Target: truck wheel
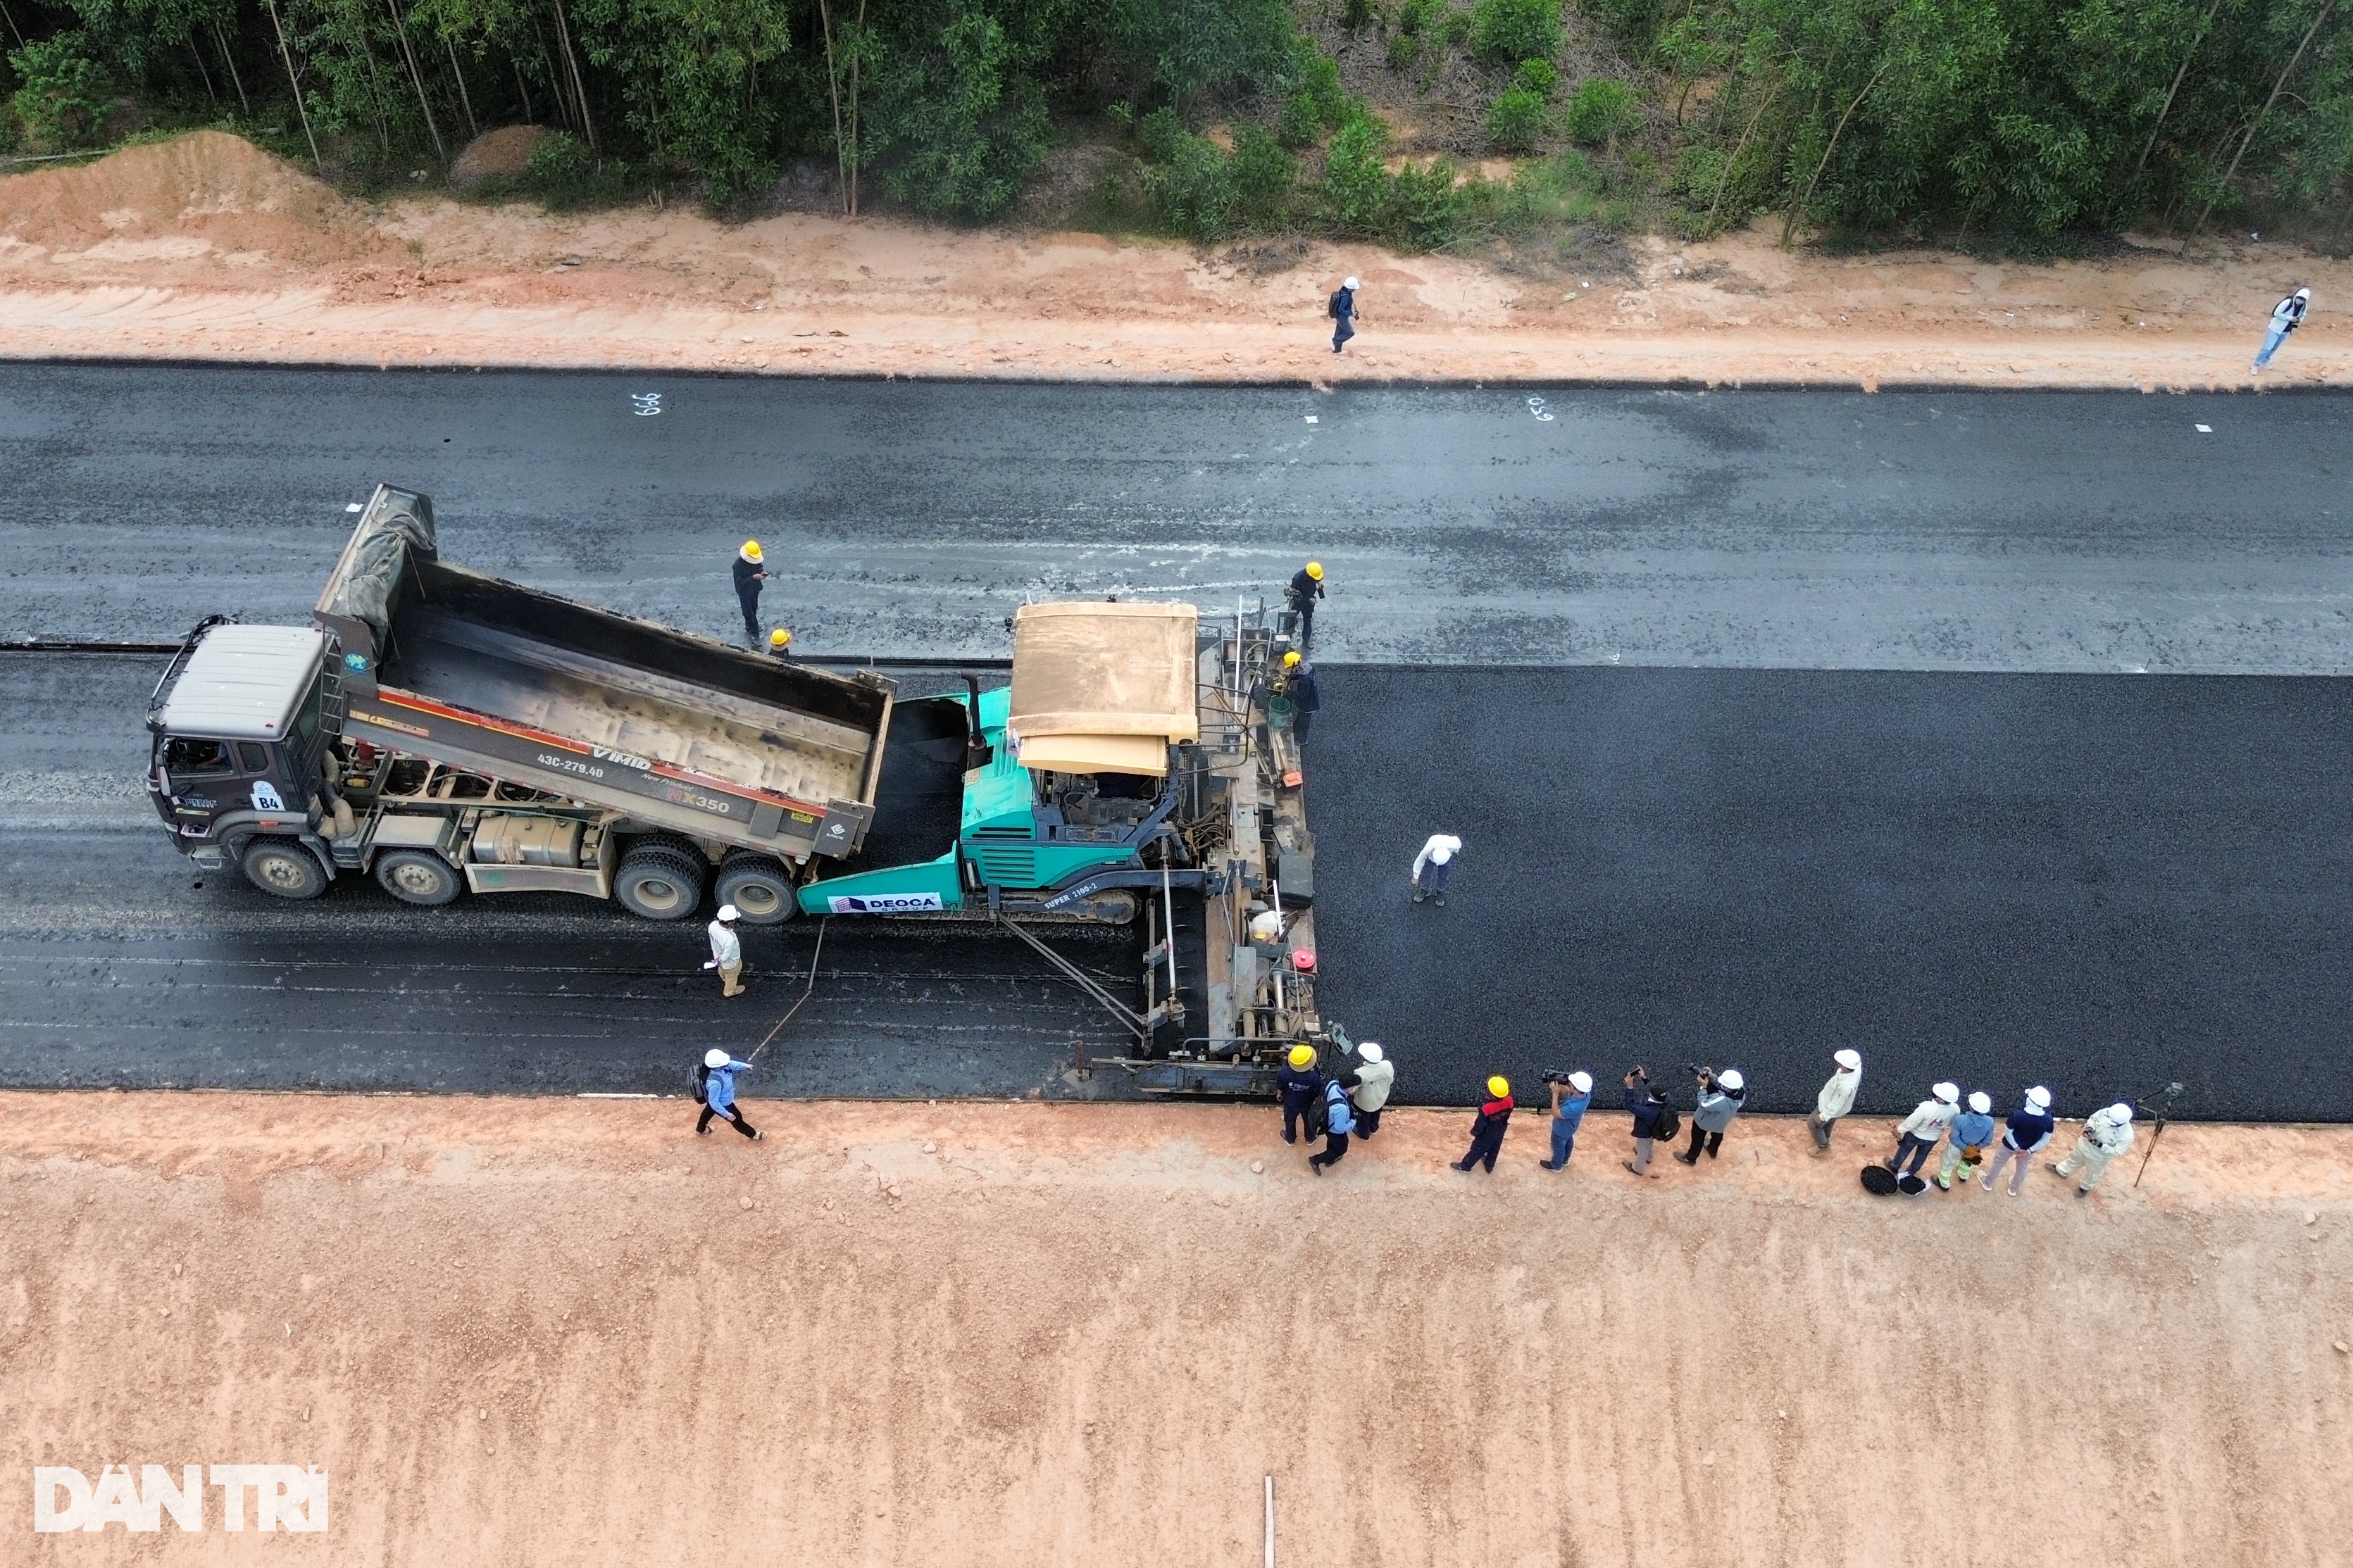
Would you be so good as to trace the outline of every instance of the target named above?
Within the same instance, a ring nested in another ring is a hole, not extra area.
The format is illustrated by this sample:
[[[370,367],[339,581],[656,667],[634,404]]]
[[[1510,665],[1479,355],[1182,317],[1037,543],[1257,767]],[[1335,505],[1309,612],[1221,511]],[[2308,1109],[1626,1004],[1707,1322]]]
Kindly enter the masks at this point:
[[[395,898],[408,904],[429,907],[445,905],[458,899],[464,885],[458,873],[441,858],[423,850],[407,849],[389,852],[377,858],[374,874],[381,886]]]
[[[329,879],[315,859],[301,845],[284,840],[264,838],[254,841],[241,855],[241,867],[249,882],[265,892],[288,900],[306,900],[318,897],[326,890]]]
[[[798,912],[797,890],[786,866],[763,855],[738,853],[731,856],[721,864],[715,891],[720,903],[735,905],[744,924],[773,925],[791,921]]]
[[[613,896],[634,914],[654,921],[675,921],[692,915],[701,905],[705,868],[693,857],[671,846],[657,843],[641,845],[629,850],[622,858],[614,880]]]

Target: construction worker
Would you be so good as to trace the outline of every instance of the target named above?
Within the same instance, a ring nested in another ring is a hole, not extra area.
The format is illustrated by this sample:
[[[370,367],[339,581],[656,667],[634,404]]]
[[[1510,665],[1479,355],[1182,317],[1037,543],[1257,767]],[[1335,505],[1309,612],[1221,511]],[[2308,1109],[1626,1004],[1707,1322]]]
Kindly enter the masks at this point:
[[[1547,1075],[1552,1097],[1551,1159],[1537,1162],[1543,1169],[1556,1172],[1565,1168],[1572,1153],[1575,1134],[1590,1102],[1593,1081],[1590,1074],[1577,1069],[1562,1078]]]
[[[1320,689],[1312,665],[1305,662],[1298,650],[1290,650],[1283,657],[1282,693],[1291,700],[1293,711],[1293,733],[1302,741],[1308,735],[1314,715],[1320,708]]]
[[[712,958],[702,965],[707,970],[716,970],[723,981],[723,997],[731,998],[743,994],[744,988],[741,983],[743,961],[740,941],[736,929],[739,912],[733,904],[722,905],[707,929]]]
[[[1452,864],[1463,846],[1459,837],[1439,832],[1429,837],[1414,862],[1411,876],[1413,903],[1419,904],[1431,898],[1439,908],[1445,907]]]
[[[792,634],[786,628],[778,626],[768,635],[767,650],[770,656],[780,660],[790,661],[793,656],[791,650]]]
[[[748,639],[755,644],[762,640],[758,606],[762,585],[766,579],[762,547],[756,540],[748,540],[744,542],[733,565],[733,583]]]
[[[757,1141],[764,1135],[746,1121],[735,1103],[735,1078],[751,1068],[752,1064],[733,1059],[725,1050],[714,1047],[706,1052],[704,1058],[705,1072],[702,1089],[703,1106],[695,1129],[699,1135],[708,1135],[713,1116],[724,1116],[745,1138]]]
[[[1356,1047],[1360,1064],[1341,1079],[1349,1089],[1354,1110],[1355,1136],[1367,1139],[1376,1134],[1382,1111],[1393,1089],[1395,1066],[1386,1060],[1384,1048],[1377,1042],[1366,1041]]]
[[[1687,1150],[1673,1156],[1680,1163],[1694,1166],[1704,1146],[1708,1158],[1717,1158],[1723,1137],[1745,1102],[1745,1080],[1738,1069],[1725,1068],[1720,1073],[1705,1068],[1698,1074],[1699,1096],[1692,1121],[1692,1137]]]
[[[1286,592],[1287,606],[1297,615],[1299,622],[1299,648],[1303,651],[1312,648],[1313,623],[1317,603],[1324,595],[1324,569],[1320,562],[1311,560],[1293,576]]]
[[[1862,1060],[1859,1053],[1852,1049],[1841,1049],[1834,1053],[1834,1072],[1819,1092],[1816,1111],[1807,1120],[1816,1155],[1827,1154],[1831,1144],[1831,1131],[1837,1120],[1851,1112],[1859,1085]]]
[[[1951,1082],[1939,1082],[1932,1086],[1931,1099],[1922,1101],[1898,1127],[1899,1141],[1895,1152],[1884,1162],[1887,1169],[1899,1174],[1916,1174],[1926,1157],[1943,1137],[1957,1112],[1960,1090]],[[1908,1158],[1911,1168],[1908,1173],[1900,1168]]]
[[[1941,1191],[1950,1192],[1957,1169],[1964,1182],[1973,1179],[1993,1141],[1995,1124],[1991,1114],[1992,1100],[1985,1091],[1974,1091],[1968,1097],[1968,1109],[1954,1118],[1935,1180]]]
[[[2093,1113],[2085,1121],[2076,1144],[2067,1156],[2051,1168],[2063,1178],[2081,1169],[2084,1173],[2076,1195],[2085,1197],[2097,1183],[2109,1162],[2127,1152],[2134,1142],[2133,1109],[2129,1103],[2119,1102]]]
[[[1354,1123],[1353,1109],[1347,1089],[1336,1079],[1324,1084],[1322,1100],[1326,1143],[1324,1152],[1310,1158],[1309,1166],[1319,1177],[1328,1166],[1337,1163],[1346,1153]]]
[[[1327,300],[1327,317],[1334,321],[1333,351],[1336,355],[1344,351],[1345,343],[1356,335],[1355,321],[1357,315],[1356,294],[1361,286],[1357,277],[1348,276]]]
[[[1486,1080],[1487,1100],[1482,1103],[1474,1123],[1470,1149],[1462,1160],[1453,1164],[1452,1169],[1466,1173],[1481,1163],[1489,1173],[1493,1173],[1514,1105],[1509,1080],[1498,1074]]]
[[[1292,1047],[1282,1068],[1278,1070],[1277,1082],[1283,1115],[1282,1140],[1287,1143],[1296,1143],[1298,1122],[1307,1118],[1322,1095],[1325,1078],[1315,1066],[1317,1054],[1314,1047],[1302,1043]]]
[[[1670,1112],[1664,1089],[1651,1080],[1646,1069],[1638,1066],[1624,1075],[1624,1105],[1632,1116],[1633,1159],[1623,1163],[1625,1168],[1636,1175],[1647,1175],[1654,1153],[1655,1139],[1662,1118]]]
[[[2026,1089],[2022,1108],[2006,1120],[2005,1128],[1981,1184],[1985,1190],[1993,1191],[2004,1165],[2014,1163],[2013,1173],[2008,1188],[2009,1195],[2019,1195],[2033,1154],[2048,1145],[2055,1131],[2055,1122],[2049,1110],[2052,1096],[2047,1087],[2038,1086]]]

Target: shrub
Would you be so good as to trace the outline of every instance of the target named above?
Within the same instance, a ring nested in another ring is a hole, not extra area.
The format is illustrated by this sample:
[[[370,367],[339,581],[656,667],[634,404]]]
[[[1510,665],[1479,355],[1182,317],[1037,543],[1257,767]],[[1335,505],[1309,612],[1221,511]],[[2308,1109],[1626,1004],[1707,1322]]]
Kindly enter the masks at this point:
[[[1341,235],[1370,238],[1382,237],[1390,225],[1393,184],[1381,161],[1388,141],[1386,127],[1370,113],[1358,113],[1347,119],[1335,134],[1327,150],[1324,185],[1324,207],[1327,224]]]
[[[1557,54],[1563,40],[1559,0],[1480,0],[1472,16],[1473,54],[1482,61],[1497,65],[1530,58],[1548,58]]]
[[[1375,0],[1344,0],[1342,17],[1344,26],[1351,33],[1360,33],[1371,27],[1377,18]]]
[[[1345,115],[1348,101],[1342,86],[1337,62],[1317,51],[1310,41],[1306,46],[1310,51],[1299,65],[1297,90],[1310,99],[1324,127],[1336,127]]]
[[[1486,132],[1489,140],[1497,149],[1511,153],[1525,153],[1543,136],[1548,116],[1546,98],[1524,86],[1515,84],[1500,94],[1492,106],[1486,119]]]
[[[1404,0],[1398,17],[1398,30],[1402,35],[1428,39],[1443,38],[1450,11],[1445,0]]]
[[[1235,221],[1244,229],[1263,231],[1286,226],[1297,177],[1296,161],[1261,126],[1245,124],[1237,134],[1235,149],[1229,161]]]
[[[1392,230],[1396,237],[1413,248],[1429,249],[1442,247],[1463,237],[1468,204],[1461,197],[1456,182],[1456,167],[1450,158],[1439,157],[1423,166],[1405,165],[1392,179],[1390,199]]]
[[[1311,145],[1318,139],[1324,124],[1314,100],[1303,91],[1294,91],[1284,101],[1278,114],[1273,134],[1277,142],[1285,148],[1301,149]]]
[[[1181,118],[1173,107],[1165,106],[1149,112],[1137,125],[1137,137],[1148,157],[1157,163],[1173,163],[1189,138]]]
[[[88,145],[96,141],[108,104],[106,74],[92,57],[83,33],[69,30],[26,46],[6,58],[21,84],[10,100],[28,143],[38,150],[58,150]]]
[[[1514,72],[1514,84],[1548,100],[1556,89],[1558,82],[1558,71],[1550,60],[1538,58],[1531,58],[1520,61]]]
[[[1391,69],[1401,73],[1409,69],[1419,57],[1422,49],[1422,39],[1419,35],[1400,31],[1391,36],[1386,49],[1386,58]]]
[[[1613,142],[1620,136],[1631,132],[1641,123],[1634,91],[1626,82],[1597,77],[1582,83],[1571,97],[1566,114],[1567,130],[1573,139],[1585,143]]]
[[[1207,243],[1225,237],[1233,228],[1236,201],[1230,162],[1208,138],[1185,135],[1167,163],[1146,170],[1145,188],[1168,227],[1187,237]]]

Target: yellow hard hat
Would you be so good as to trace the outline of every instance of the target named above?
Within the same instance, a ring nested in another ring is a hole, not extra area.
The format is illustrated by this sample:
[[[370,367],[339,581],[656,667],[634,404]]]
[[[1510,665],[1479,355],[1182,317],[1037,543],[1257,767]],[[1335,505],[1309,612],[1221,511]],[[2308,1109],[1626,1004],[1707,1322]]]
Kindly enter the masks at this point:
[[[762,547],[756,540],[747,540],[741,548],[741,553],[744,559],[756,563],[763,560]]]
[[[1313,1047],[1303,1043],[1292,1047],[1288,1055],[1289,1065],[1295,1068],[1303,1068],[1310,1065],[1315,1060],[1316,1053]]]
[[[1283,657],[1282,663],[1287,668],[1298,666],[1302,661],[1302,656],[1297,650],[1286,651]]]
[[[771,633],[768,640],[771,647],[784,647],[790,643],[792,635],[786,628],[777,627]]]
[[[1511,1088],[1507,1079],[1499,1075],[1491,1077],[1487,1082],[1487,1089],[1491,1097],[1497,1099],[1508,1098],[1511,1093]]]
[[[1310,577],[1320,582],[1324,575],[1324,567],[1320,562],[1311,561],[1306,563],[1305,570]]]

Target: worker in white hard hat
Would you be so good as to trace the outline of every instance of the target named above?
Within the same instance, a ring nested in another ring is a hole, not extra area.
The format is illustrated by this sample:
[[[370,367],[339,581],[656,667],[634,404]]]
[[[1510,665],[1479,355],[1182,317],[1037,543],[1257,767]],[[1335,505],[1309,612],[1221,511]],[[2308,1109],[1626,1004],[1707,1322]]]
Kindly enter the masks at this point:
[[[758,609],[760,594],[767,574],[765,570],[763,548],[756,540],[746,540],[741,546],[733,565],[733,584],[743,616],[747,639],[756,646],[764,641]]]
[[[2051,1113],[2052,1095],[2047,1087],[2036,1086],[2024,1090],[2022,1108],[2008,1117],[1981,1184],[1985,1191],[1993,1191],[2005,1164],[2015,1166],[2007,1190],[2010,1195],[2018,1195],[2031,1163],[2031,1156],[2051,1142],[2056,1125]]]
[[[707,930],[712,957],[703,966],[707,970],[716,970],[723,981],[723,997],[731,998],[743,994],[745,989],[741,983],[743,960],[741,945],[736,928],[740,915],[734,905],[721,905]]]
[[[1297,617],[1299,647],[1303,652],[1312,647],[1313,625],[1317,605],[1324,595],[1324,568],[1320,561],[1310,560],[1297,572],[1290,582],[1285,594],[1287,608]]]
[[[713,1116],[724,1117],[745,1137],[757,1142],[763,1135],[746,1121],[735,1102],[737,1076],[751,1069],[751,1063],[733,1059],[725,1050],[714,1047],[706,1052],[698,1087],[702,1107],[696,1127],[697,1135],[708,1135]]]
[[[1366,1041],[1356,1047],[1358,1064],[1340,1079],[1348,1089],[1356,1112],[1356,1137],[1366,1140],[1376,1134],[1381,1115],[1394,1087],[1395,1065],[1387,1059],[1385,1049],[1378,1042]]]
[[[1886,1167],[1898,1174],[1916,1174],[1930,1152],[1945,1136],[1958,1110],[1960,1090],[1951,1082],[1938,1082],[1932,1087],[1930,1098],[1921,1102],[1897,1128],[1899,1141],[1894,1153],[1885,1161]]]
[[[1687,1149],[1673,1157],[1685,1165],[1694,1165],[1703,1149],[1711,1159],[1717,1157],[1723,1137],[1745,1102],[1746,1089],[1745,1078],[1737,1069],[1698,1068],[1699,1099],[1692,1120],[1692,1138]]]
[[[1557,1172],[1565,1168],[1571,1157],[1576,1132],[1590,1102],[1594,1079],[1589,1073],[1580,1069],[1564,1073],[1547,1071],[1544,1077],[1550,1089],[1552,1100],[1551,1158],[1537,1162],[1543,1169]]]
[[[1849,1047],[1834,1052],[1834,1072],[1818,1093],[1817,1107],[1807,1121],[1817,1156],[1826,1154],[1830,1150],[1831,1130],[1836,1121],[1851,1112],[1859,1088],[1862,1061],[1860,1053]]]
[[[2128,1151],[2135,1140],[2132,1106],[2126,1102],[2119,1102],[2094,1112],[2086,1120],[2077,1142],[2067,1156],[2051,1168],[2063,1178],[2080,1170],[2084,1173],[2076,1192],[2078,1196],[2087,1196],[2110,1162]]]
[[[1974,1178],[1992,1142],[1995,1130],[1990,1096],[1982,1090],[1968,1094],[1966,1110],[1957,1114],[1951,1125],[1935,1181],[1941,1191],[1950,1192],[1957,1170],[1965,1183]]]
[[[1327,301],[1327,316],[1334,321],[1333,352],[1336,354],[1343,353],[1345,343],[1356,334],[1355,323],[1358,314],[1356,297],[1361,283],[1354,275],[1345,278]]]
[[[1441,832],[1430,836],[1416,858],[1411,870],[1412,902],[1417,904],[1431,899],[1439,908],[1444,908],[1453,864],[1462,848],[1462,839],[1451,834]]]

